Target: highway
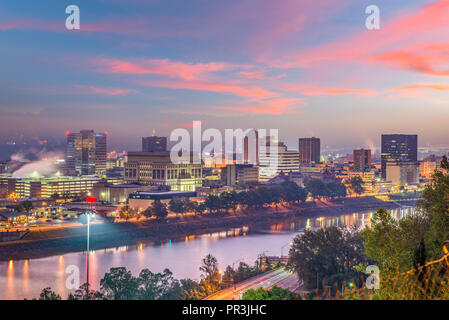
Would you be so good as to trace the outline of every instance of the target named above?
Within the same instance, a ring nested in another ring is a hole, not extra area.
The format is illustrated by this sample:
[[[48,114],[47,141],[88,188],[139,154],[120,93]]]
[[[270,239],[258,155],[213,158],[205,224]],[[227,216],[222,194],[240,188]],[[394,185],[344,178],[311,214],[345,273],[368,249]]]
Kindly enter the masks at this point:
[[[255,289],[262,287],[266,289],[270,289],[274,286],[276,286],[288,289],[292,291],[299,292],[301,286],[298,280],[297,275],[288,271],[283,268],[281,268],[257,276],[236,284],[235,286],[220,291],[205,299],[206,300],[239,300],[242,294],[247,290],[251,289]]]

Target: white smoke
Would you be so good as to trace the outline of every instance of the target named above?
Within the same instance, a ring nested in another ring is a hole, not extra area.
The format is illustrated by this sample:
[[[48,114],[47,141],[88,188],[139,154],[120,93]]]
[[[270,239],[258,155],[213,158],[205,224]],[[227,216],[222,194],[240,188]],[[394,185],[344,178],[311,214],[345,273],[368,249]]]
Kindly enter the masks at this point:
[[[375,155],[378,150],[379,152],[379,148],[375,146],[374,142],[370,139],[369,138],[365,140],[365,145],[371,150],[371,154],[374,155]]]
[[[27,178],[28,177],[48,177],[56,175],[61,171],[60,165],[58,164],[58,160],[65,158],[63,152],[54,151],[52,152],[41,151],[36,154],[37,160],[28,163],[24,165],[19,169],[13,172],[13,177]],[[18,154],[11,156],[11,159],[15,158],[16,160],[18,159],[25,160],[22,155]]]

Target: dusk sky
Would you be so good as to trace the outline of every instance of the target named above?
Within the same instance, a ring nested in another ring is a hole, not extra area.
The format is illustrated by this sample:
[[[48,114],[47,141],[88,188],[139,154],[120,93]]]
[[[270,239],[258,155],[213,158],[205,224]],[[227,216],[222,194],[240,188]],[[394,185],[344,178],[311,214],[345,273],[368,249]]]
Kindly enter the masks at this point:
[[[108,131],[111,147],[137,149],[142,136],[152,135],[153,127],[158,135],[168,135],[173,129],[191,125],[193,120],[201,120],[204,128],[278,128],[280,136],[291,148],[297,148],[297,137],[316,136],[322,138],[322,145],[337,148],[367,147],[380,144],[380,133],[418,133],[420,145],[448,145],[449,124],[449,0],[314,0],[161,0],[157,1],[137,0],[10,1],[0,0],[0,137],[48,135],[64,138],[65,131],[88,129]],[[81,29],[68,31],[65,26],[65,8],[72,3],[80,8]],[[377,5],[380,9],[380,30],[368,30],[365,26],[367,5]]]

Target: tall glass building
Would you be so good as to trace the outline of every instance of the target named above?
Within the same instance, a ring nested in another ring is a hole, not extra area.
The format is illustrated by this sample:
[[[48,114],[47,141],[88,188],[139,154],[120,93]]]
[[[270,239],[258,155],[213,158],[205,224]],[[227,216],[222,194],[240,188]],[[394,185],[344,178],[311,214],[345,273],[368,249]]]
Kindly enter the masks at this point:
[[[381,174],[383,179],[387,178],[386,177],[386,172],[387,162],[416,162],[418,157],[418,145],[417,147],[418,135],[392,134],[383,134],[381,137]]]

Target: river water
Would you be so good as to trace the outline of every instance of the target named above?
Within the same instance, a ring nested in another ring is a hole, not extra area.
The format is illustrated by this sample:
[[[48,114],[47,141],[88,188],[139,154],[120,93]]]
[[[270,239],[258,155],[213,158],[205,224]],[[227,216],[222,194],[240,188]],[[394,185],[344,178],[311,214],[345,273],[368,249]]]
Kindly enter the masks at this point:
[[[289,244],[295,236],[307,228],[318,228],[328,226],[363,226],[369,223],[373,212],[358,212],[351,214],[339,215],[331,217],[307,218],[295,218],[275,224],[267,225],[247,226],[216,233],[209,233],[197,236],[188,236],[182,241],[171,240],[163,243],[138,243],[132,246],[126,246],[94,251],[90,253],[90,269],[89,273],[91,288],[99,289],[99,281],[110,268],[124,266],[137,276],[141,269],[147,268],[154,272],[160,272],[167,268],[173,272],[175,278],[179,279],[186,278],[199,279],[201,259],[210,253],[218,259],[220,269],[224,270],[227,265],[238,264],[238,259],[252,265],[256,260],[258,255],[262,253],[278,256],[282,254],[287,255]],[[86,252],[78,252],[38,259],[0,262],[0,299],[29,299],[38,297],[43,288],[50,287],[65,299],[70,292],[66,286],[66,267],[73,265],[79,267],[81,283],[85,282],[86,276]],[[397,219],[412,214],[413,208],[403,208],[390,211]]]

